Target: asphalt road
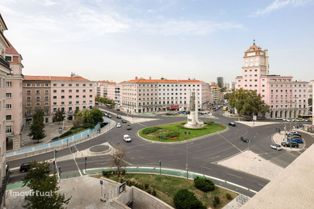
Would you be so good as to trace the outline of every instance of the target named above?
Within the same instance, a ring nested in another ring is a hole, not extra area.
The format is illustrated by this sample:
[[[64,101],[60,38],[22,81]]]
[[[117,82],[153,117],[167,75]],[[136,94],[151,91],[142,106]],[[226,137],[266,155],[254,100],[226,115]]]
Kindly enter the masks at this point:
[[[276,128],[283,128],[283,124],[270,125],[251,128],[245,125],[239,124],[235,127],[231,127],[226,131],[220,134],[206,137],[202,139],[180,144],[164,144],[147,142],[137,136],[137,131],[144,127],[166,123],[185,120],[185,118],[171,117],[156,117],[160,119],[153,121],[137,124],[132,124],[132,130],[126,130],[124,123],[122,128],[115,128],[104,134],[95,138],[77,145],[72,151],[79,150],[83,150],[108,141],[113,146],[122,148],[126,154],[126,160],[129,165],[150,166],[158,166],[161,160],[162,167],[182,169],[202,173],[232,182],[259,192],[269,181],[265,179],[246,173],[234,170],[216,164],[216,162],[235,155],[248,149],[258,154],[262,157],[282,167],[288,166],[302,152],[296,152],[278,151],[270,149],[271,139],[272,134],[276,133]],[[80,175],[80,170],[85,169],[85,159],[81,158],[59,162],[57,161],[58,166],[62,169],[63,177],[70,177]],[[86,167],[91,168],[109,166],[113,166],[111,160],[111,156],[99,156],[95,157],[88,157]],[[34,160],[41,161],[47,160],[53,158],[53,152],[49,152],[44,154],[8,162],[10,168],[19,167],[22,162],[29,162]],[[214,121],[226,124],[234,119],[224,117],[217,113],[218,119]],[[67,148],[57,152],[57,160],[58,157],[72,154],[71,149]],[[12,173],[11,182],[23,179],[23,175],[16,171]],[[223,184],[225,186],[229,188],[251,196],[255,193],[242,190],[232,186]],[[123,134],[129,134],[132,139],[132,143],[125,143],[122,139]],[[314,141],[311,137],[305,135],[305,139],[308,146]],[[243,143],[240,139],[241,135],[250,139],[250,143]],[[112,120],[118,120],[114,116]]]

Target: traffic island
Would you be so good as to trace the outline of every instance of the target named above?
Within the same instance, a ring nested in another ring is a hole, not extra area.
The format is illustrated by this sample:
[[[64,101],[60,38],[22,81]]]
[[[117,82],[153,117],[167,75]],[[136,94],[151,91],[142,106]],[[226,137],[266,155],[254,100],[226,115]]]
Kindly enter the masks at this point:
[[[183,126],[187,123],[183,122],[179,122],[175,123],[172,123],[149,127],[142,129],[138,132],[138,135],[144,139],[156,142],[164,142],[168,143],[173,142],[179,142],[196,139],[209,135],[220,133],[220,132],[225,130],[226,126],[224,125],[212,122],[205,122],[203,127],[196,129],[195,128],[191,129]]]

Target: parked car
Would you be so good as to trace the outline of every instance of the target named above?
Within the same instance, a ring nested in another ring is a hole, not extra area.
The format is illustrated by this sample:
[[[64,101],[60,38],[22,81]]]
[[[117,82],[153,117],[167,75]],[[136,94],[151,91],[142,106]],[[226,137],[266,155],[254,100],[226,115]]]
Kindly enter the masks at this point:
[[[118,128],[122,127],[123,126],[119,123],[117,123],[116,126]]]
[[[288,135],[297,136],[301,137],[302,136],[301,133],[300,133],[296,131],[292,131],[294,132],[290,132],[286,135],[290,136]]]
[[[236,124],[233,122],[229,122],[228,125],[234,127],[236,127]]]
[[[290,142],[294,142],[299,144],[303,144],[304,142],[302,138],[292,138],[294,139],[289,139],[286,141]]]
[[[249,139],[241,136],[240,139],[242,142],[249,143],[251,141]]]
[[[117,119],[121,119],[121,116],[119,115],[117,115]]]
[[[132,130],[132,127],[128,124],[126,129],[128,130]]]
[[[31,163],[22,163],[20,166],[20,170],[19,168],[20,172],[28,172],[31,168]]]
[[[109,113],[107,117],[109,118],[113,118],[112,117]]]
[[[282,149],[281,145],[277,144],[273,144],[269,146],[272,147],[270,148],[277,150],[278,151],[282,150]]]
[[[123,119],[120,121],[123,123],[127,123],[127,121]]]
[[[106,112],[104,112],[103,115],[107,117],[108,117],[108,113]]]
[[[131,140],[130,136],[126,134],[127,135],[123,135],[123,140],[126,142],[131,142]]]
[[[285,141],[280,144],[284,147],[291,147],[298,148],[299,146],[299,144],[294,142],[291,142]]]
[[[108,122],[102,122],[100,125],[101,129],[102,128],[107,125],[108,125]]]

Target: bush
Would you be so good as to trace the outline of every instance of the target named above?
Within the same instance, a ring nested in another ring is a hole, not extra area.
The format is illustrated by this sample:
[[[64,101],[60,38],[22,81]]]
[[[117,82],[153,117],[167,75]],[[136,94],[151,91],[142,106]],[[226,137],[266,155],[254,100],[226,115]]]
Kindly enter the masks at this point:
[[[174,202],[176,209],[206,209],[206,207],[196,198],[194,194],[186,189],[182,189],[177,192],[174,197]]]
[[[102,175],[105,177],[111,177],[109,176],[113,175],[113,171],[102,171]]]
[[[218,196],[214,196],[213,201],[212,200],[213,207],[217,207],[220,203],[220,198]]]
[[[174,138],[179,136],[180,134],[180,133],[175,131],[171,131],[167,133],[166,136],[168,138]]]
[[[226,196],[227,200],[232,200],[232,196],[228,193],[226,193]]]
[[[212,125],[215,123],[212,121],[208,120],[203,122],[205,123],[203,124]]]
[[[214,184],[211,180],[203,177],[197,177],[194,179],[194,183],[195,187],[204,192],[213,191],[215,189],[215,185]]]
[[[160,129],[162,128],[158,127],[147,127],[149,128],[145,128],[142,132],[144,134],[150,134],[155,132]]]

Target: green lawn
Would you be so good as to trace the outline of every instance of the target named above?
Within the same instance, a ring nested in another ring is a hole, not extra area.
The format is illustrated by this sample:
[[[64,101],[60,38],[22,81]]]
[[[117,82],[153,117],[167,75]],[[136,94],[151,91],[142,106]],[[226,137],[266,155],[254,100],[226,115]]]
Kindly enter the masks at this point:
[[[194,138],[206,135],[220,131],[224,130],[227,127],[221,124],[213,123],[205,124],[204,128],[198,129],[188,129],[182,126],[186,123],[184,122],[176,122],[178,123],[173,123],[161,125],[159,126],[149,127],[142,129],[139,131],[139,135],[144,138],[155,141],[166,142],[172,142],[188,140]]]
[[[195,188],[192,180],[188,180],[183,178],[179,178],[175,177],[146,174],[127,174],[123,177],[124,181],[131,180],[143,184],[147,184],[153,188],[156,192],[156,197],[167,203],[172,206],[174,206],[173,199],[176,192],[182,189],[187,189],[195,194],[198,199],[207,207],[212,207],[212,200],[214,196],[219,196],[221,203],[215,208],[223,208],[227,203],[231,201],[226,198],[226,194],[229,193],[232,197],[233,200],[237,195],[236,193],[229,191],[219,187],[216,187],[215,191],[205,193]],[[113,180],[118,181],[118,177],[116,176],[109,177]]]

